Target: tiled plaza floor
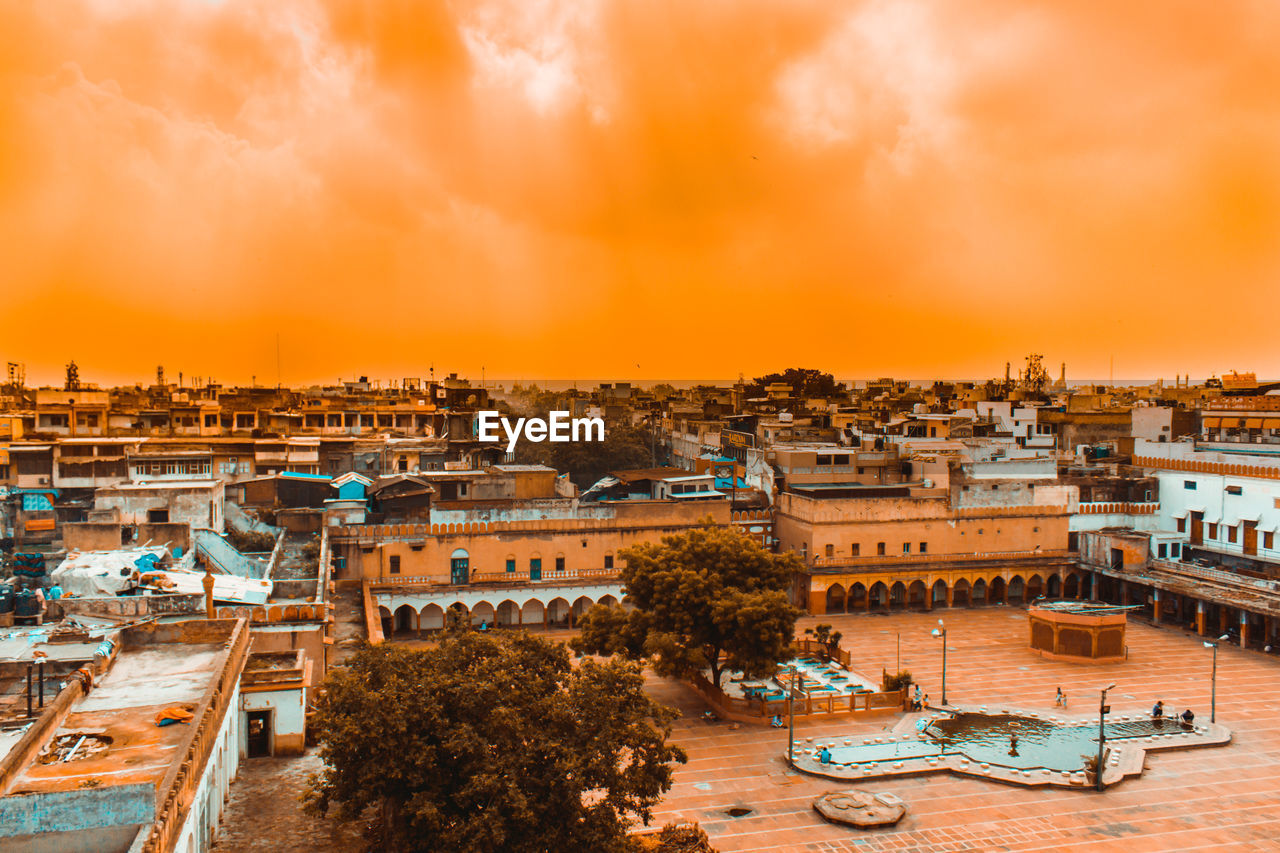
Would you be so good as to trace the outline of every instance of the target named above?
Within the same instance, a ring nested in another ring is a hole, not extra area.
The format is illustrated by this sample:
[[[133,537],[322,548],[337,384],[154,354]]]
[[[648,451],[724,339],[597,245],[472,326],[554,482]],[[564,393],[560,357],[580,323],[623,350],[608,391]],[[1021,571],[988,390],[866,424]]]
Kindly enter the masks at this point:
[[[908,816],[894,829],[862,831],[827,824],[810,808],[813,797],[840,785],[789,772],[780,756],[786,749],[786,730],[702,722],[702,700],[679,683],[651,678],[653,695],[686,713],[675,725],[674,739],[688,750],[690,762],[676,771],[675,785],[654,814],[658,825],[680,818],[699,821],[720,851],[1021,851],[1235,851],[1280,850],[1280,658],[1223,646],[1218,654],[1218,721],[1235,731],[1232,745],[1149,754],[1143,776],[1127,780],[1104,792],[1058,789],[1025,789],[977,779],[935,775],[864,784],[870,790],[892,790],[909,802]],[[802,620],[801,627],[827,621],[844,633],[843,647],[853,651],[855,668],[872,677],[895,666],[895,638],[901,632],[901,660],[936,702],[940,699],[941,645],[928,634],[942,616],[948,628],[947,693],[952,702],[1016,705],[1051,710],[1056,686],[1068,693],[1070,714],[1096,713],[1099,688],[1115,681],[1109,701],[1115,714],[1147,712],[1158,698],[1179,711],[1189,705],[1201,721],[1209,718],[1211,652],[1194,635],[1131,622],[1128,632],[1129,659],[1120,664],[1090,665],[1045,661],[1028,650],[1026,611],[997,607],[877,616],[834,616]],[[897,715],[852,721],[847,718],[797,723],[797,737],[874,733],[894,724]],[[736,805],[755,810],[737,819],[724,813]]]

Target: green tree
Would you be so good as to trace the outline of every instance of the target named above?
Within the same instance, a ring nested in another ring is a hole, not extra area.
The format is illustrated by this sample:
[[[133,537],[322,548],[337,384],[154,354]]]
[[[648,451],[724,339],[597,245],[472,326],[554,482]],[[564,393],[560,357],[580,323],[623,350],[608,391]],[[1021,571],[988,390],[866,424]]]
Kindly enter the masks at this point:
[[[836,382],[832,374],[815,369],[789,368],[781,373],[771,373],[754,379],[746,388],[747,396],[756,397],[763,396],[767,385],[780,382],[788,384],[791,388],[794,396],[828,397],[843,393],[845,389],[844,385]]]
[[[799,612],[788,600],[792,574],[802,566],[795,554],[773,555],[733,528],[708,522],[680,535],[665,536],[661,543],[644,543],[622,550],[619,555],[625,562],[620,574],[633,610],[596,605],[584,616],[573,648],[580,653],[619,654],[633,659],[648,658],[658,674],[685,677],[708,669],[717,688],[726,669],[740,671],[751,677],[769,676],[791,653],[795,622]]]
[[[311,783],[307,807],[324,815],[333,806],[344,820],[374,812],[378,850],[538,853],[563,850],[626,851],[635,848],[626,831],[636,819],[649,821],[653,806],[671,785],[672,763],[687,760],[682,750],[666,743],[676,711],[654,703],[644,692],[639,666],[626,662],[585,660],[575,669],[564,646],[523,634],[501,635],[472,633],[447,634],[437,648],[420,650],[389,645],[367,646],[326,679],[317,702],[315,723],[326,767]]]
[[[627,424],[609,424],[606,429],[604,442],[531,443],[522,440],[517,446],[515,454],[518,462],[545,464],[568,476],[581,489],[587,488],[612,471],[650,467],[653,463],[655,440],[647,428]]]

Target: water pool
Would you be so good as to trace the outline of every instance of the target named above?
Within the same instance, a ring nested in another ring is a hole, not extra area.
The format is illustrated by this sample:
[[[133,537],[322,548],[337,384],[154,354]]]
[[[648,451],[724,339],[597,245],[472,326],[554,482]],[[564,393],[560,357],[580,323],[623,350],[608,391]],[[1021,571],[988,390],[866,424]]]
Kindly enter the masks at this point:
[[[1097,726],[1086,723],[1064,723],[1015,714],[1002,713],[956,712],[946,718],[935,720],[921,733],[902,740],[835,747],[830,750],[832,763],[857,764],[935,756],[962,755],[974,762],[1022,769],[1045,768],[1055,771],[1079,771],[1085,769],[1084,757],[1097,754]],[[1184,731],[1182,724],[1172,720],[1135,720],[1107,724],[1106,730],[1107,741],[1116,741]],[[1017,736],[1016,754],[1010,754],[1011,738]]]

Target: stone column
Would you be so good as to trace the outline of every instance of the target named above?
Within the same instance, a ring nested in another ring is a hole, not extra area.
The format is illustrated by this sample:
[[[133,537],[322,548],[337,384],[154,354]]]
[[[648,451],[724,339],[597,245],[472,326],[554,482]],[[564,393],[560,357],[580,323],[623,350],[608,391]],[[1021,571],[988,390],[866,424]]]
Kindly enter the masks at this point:
[[[1239,615],[1240,635],[1240,639],[1239,643],[1241,648],[1247,648],[1249,621],[1247,611],[1242,610]]]
[[[1153,589],[1152,595],[1153,599],[1153,621],[1157,624],[1159,624],[1161,617],[1161,608],[1160,591],[1157,589]]]
[[[826,612],[826,590],[817,590],[811,589],[809,593],[809,612],[813,615],[824,615]]]
[[[1196,620],[1197,632],[1200,636],[1204,636],[1205,632],[1205,605],[1203,600],[1196,600]]]
[[[945,592],[946,607],[951,608],[953,605],[953,594],[954,590],[953,585],[947,585]]]

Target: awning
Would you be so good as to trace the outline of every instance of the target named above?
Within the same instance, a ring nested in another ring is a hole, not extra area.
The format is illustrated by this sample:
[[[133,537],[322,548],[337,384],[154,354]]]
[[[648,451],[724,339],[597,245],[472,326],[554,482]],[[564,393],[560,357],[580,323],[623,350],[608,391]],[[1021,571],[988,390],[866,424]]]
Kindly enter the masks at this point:
[[[9,453],[7,447],[0,447],[0,465],[9,465]]]
[[[1263,422],[1263,428],[1270,429],[1280,429],[1280,418],[1266,418]]]
[[[1263,425],[1263,418],[1248,418],[1245,422],[1245,427],[1252,429],[1260,429]]]
[[[1242,418],[1225,417],[1221,419],[1221,426],[1224,428],[1236,428],[1240,427]]]
[[[1220,426],[1222,419],[1219,417],[1205,417],[1203,420],[1203,426],[1207,428],[1216,428]]]

